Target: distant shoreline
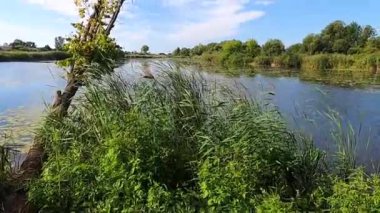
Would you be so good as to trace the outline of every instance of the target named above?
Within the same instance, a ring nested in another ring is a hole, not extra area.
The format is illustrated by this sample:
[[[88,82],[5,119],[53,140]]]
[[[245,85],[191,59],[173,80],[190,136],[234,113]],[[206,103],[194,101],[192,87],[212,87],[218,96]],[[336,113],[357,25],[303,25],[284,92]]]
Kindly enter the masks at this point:
[[[0,62],[35,62],[54,61],[61,60],[65,59],[69,57],[69,54],[65,52],[61,51],[43,51],[39,52],[25,51],[0,51]]]
[[[170,56],[168,55],[151,54],[150,54],[126,54],[125,57],[127,59],[134,58],[132,59],[136,59],[143,58],[141,59],[147,58],[145,59],[158,58],[170,58]]]

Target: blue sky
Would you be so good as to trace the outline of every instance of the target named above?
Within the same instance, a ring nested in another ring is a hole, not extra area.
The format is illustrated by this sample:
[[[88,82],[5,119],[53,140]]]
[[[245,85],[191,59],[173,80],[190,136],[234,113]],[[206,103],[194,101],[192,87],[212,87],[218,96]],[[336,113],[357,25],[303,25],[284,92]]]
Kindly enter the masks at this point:
[[[309,33],[317,33],[329,23],[335,20],[342,20],[347,23],[355,21],[362,25],[369,24],[380,30],[380,0],[135,0],[126,4],[113,34],[121,45],[127,50],[139,50],[143,44],[149,45],[152,52],[168,52],[179,46],[191,47],[199,43],[205,43],[230,39],[238,39],[245,40],[253,38],[262,43],[271,38],[280,38],[287,46],[300,41]],[[70,23],[77,21],[76,10],[72,0],[8,0],[0,6],[0,43],[10,42],[17,38],[34,41],[40,46],[47,44],[53,45],[55,36],[61,35],[66,36],[73,32]]]

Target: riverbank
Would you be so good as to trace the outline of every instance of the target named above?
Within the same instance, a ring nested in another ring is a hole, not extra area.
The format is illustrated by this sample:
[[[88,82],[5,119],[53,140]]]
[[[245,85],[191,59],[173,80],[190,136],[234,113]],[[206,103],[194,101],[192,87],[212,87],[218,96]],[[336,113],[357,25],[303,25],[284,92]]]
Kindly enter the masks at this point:
[[[127,59],[146,59],[163,58],[167,58],[171,57],[167,55],[153,54],[125,54],[124,58],[125,57]]]
[[[293,55],[289,55],[285,54],[277,57],[257,58],[253,59],[253,62],[249,63],[254,67],[266,67],[282,69],[294,68],[303,70],[324,71],[330,70],[333,71],[349,71],[364,72],[368,71],[371,72],[375,72],[380,71],[380,52],[377,53],[348,55],[342,54],[329,54],[307,55],[301,54]]]
[[[39,51],[41,52],[35,51],[0,51],[0,62],[32,62],[45,61],[49,61],[62,60],[67,58],[70,56],[66,53],[61,51]]]
[[[244,41],[236,40],[229,40],[197,45],[191,48],[184,47],[175,49],[172,54],[173,56],[190,57],[203,63],[218,65],[222,65],[227,67],[238,66],[251,66],[255,68],[288,69],[294,69],[322,71],[344,71],[346,70],[358,72],[376,72],[380,70],[380,36],[377,36],[375,28],[368,25],[361,26],[354,22],[347,24],[341,21],[334,21],[326,26],[320,33],[308,35],[299,43],[286,47],[282,41],[278,39],[271,39],[260,45],[256,40],[252,39]]]
[[[286,54],[274,57],[268,57],[260,56],[253,58],[242,57],[237,61],[236,59],[234,63],[224,63],[224,61],[229,61],[229,58],[225,59],[221,54],[207,54],[199,56],[189,57],[192,60],[204,64],[214,66],[240,67],[277,70],[292,69],[315,71],[344,71],[367,72],[375,72],[380,71],[380,52],[376,53],[351,55],[339,54],[328,54],[308,55],[302,54],[290,55]]]

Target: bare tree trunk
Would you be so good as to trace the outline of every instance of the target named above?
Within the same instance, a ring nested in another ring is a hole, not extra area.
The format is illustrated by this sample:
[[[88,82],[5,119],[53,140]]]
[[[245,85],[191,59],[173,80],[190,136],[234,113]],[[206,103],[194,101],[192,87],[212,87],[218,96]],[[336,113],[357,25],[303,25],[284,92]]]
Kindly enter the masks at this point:
[[[120,0],[118,5],[115,11],[112,16],[110,21],[106,29],[106,35],[110,35],[111,32],[116,22],[118,16],[120,12],[124,2],[126,1],[124,0]]]
[[[71,105],[72,101],[76,94],[80,86],[81,86],[79,82],[73,79],[72,79],[68,81],[62,96],[61,104],[57,107],[59,116],[63,117],[67,115],[68,110]]]

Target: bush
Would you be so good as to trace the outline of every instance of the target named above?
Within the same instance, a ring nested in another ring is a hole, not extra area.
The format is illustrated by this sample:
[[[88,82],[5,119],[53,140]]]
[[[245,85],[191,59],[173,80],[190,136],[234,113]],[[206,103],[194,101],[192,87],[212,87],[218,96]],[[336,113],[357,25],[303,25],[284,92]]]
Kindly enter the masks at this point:
[[[221,60],[222,62],[221,56],[217,53],[213,52],[215,53],[211,53],[207,52],[209,53],[204,53],[200,56],[198,56],[201,60],[201,61],[211,65],[221,64]]]
[[[254,59],[254,64],[255,66],[270,67],[272,62],[272,58],[271,57],[263,56],[259,56]]]
[[[284,63],[285,63],[287,68],[295,68],[297,69],[301,67],[302,61],[302,57],[298,54],[286,54]]]
[[[362,170],[358,170],[352,174],[348,181],[341,180],[337,180],[333,188],[333,194],[329,199],[328,197],[328,202],[331,206],[331,211],[334,212],[380,212],[380,178],[377,176],[367,177]]]
[[[235,53],[228,55],[229,56],[223,58],[223,65],[227,66],[231,66],[244,65],[250,62],[251,60],[251,58],[247,56],[242,53]]]
[[[354,60],[352,56],[339,54],[319,54],[321,55],[308,56],[304,56],[302,64],[302,68],[306,69],[317,70],[329,70],[336,69],[334,70],[343,69],[351,69],[354,63]]]
[[[368,70],[373,71],[380,70],[380,53],[376,53],[374,54],[368,54],[358,55],[356,58],[355,62],[355,66],[357,69]]]
[[[292,208],[290,204],[289,203],[285,203],[280,200],[280,196],[276,195],[269,195],[265,197],[262,202],[256,209],[257,212],[260,213],[265,213],[269,212],[274,213],[284,213],[291,212],[292,210]]]
[[[332,67],[331,63],[330,65],[329,56],[327,55],[313,55],[315,56],[310,56],[304,57],[303,61],[302,66],[303,69],[320,70],[324,70],[331,69]]]

